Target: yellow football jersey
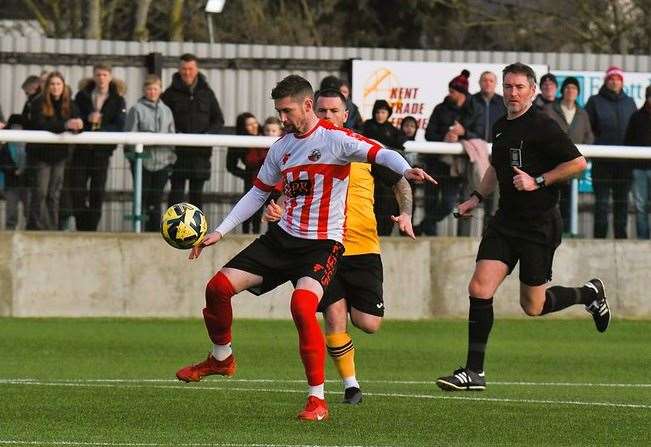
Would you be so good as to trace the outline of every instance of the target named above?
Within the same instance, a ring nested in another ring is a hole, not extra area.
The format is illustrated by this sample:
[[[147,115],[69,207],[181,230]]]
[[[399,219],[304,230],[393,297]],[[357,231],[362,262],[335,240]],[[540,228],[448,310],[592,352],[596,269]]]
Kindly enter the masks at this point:
[[[347,213],[344,237],[343,241],[345,248],[345,255],[380,254],[379,238],[377,232],[377,224],[374,211],[374,178],[371,173],[371,164],[355,162],[350,164],[350,173],[347,197]]]

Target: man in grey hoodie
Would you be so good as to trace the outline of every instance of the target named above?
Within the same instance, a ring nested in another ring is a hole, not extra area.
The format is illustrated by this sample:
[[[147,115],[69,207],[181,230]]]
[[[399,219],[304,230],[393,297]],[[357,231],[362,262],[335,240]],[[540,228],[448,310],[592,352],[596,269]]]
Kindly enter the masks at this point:
[[[159,231],[161,216],[161,205],[164,188],[169,178],[173,165],[177,158],[173,146],[145,146],[144,151],[142,181],[143,203],[143,209],[145,213],[144,231]],[[162,89],[161,79],[156,75],[149,75],[144,81],[144,96],[129,110],[126,121],[125,132],[136,132],[175,133],[173,114],[171,109],[160,100]],[[133,147],[125,148],[127,158],[131,161],[133,171],[134,165]]]

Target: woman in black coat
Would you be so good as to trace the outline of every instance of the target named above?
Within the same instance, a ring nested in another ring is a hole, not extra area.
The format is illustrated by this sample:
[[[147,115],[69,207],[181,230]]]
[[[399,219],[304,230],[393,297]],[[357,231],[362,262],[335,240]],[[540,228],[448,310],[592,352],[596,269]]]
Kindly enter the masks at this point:
[[[69,149],[68,145],[39,143],[27,144],[27,152],[28,162],[32,170],[32,196],[27,230],[56,230],[58,225],[58,218],[59,200],[63,185],[64,169]],[[43,93],[32,102],[27,128],[31,130],[41,130],[59,133],[66,131],[77,132],[83,130],[83,123],[79,116],[77,108],[71,97],[71,93],[61,73],[55,71],[49,74],[46,80]]]

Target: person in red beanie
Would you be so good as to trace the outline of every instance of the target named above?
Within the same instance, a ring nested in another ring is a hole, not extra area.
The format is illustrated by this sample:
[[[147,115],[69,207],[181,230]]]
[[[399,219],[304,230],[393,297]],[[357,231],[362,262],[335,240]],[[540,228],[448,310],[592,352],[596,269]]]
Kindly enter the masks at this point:
[[[595,199],[594,216],[594,238],[606,238],[608,231],[609,203],[611,192],[613,200],[614,226],[614,237],[618,239],[627,239],[627,230],[629,197],[632,175],[630,161],[614,158],[600,158],[594,160],[592,164],[592,176]],[[590,97],[586,105],[586,111],[590,119],[591,125],[595,138],[594,144],[601,145],[624,145],[625,134],[630,118],[637,108],[634,100],[623,91],[623,81],[624,77],[622,69],[612,65],[606,72],[603,85],[597,94]]]
[[[425,134],[425,140],[432,141],[457,142],[462,139],[482,138],[481,121],[481,113],[477,111],[469,96],[468,89],[470,72],[464,69],[461,74],[453,78],[449,83],[449,93],[443,101],[435,107],[429,119]],[[425,185],[425,216],[417,231],[426,235],[436,235],[436,224],[451,213],[459,197],[461,191],[463,178],[458,173],[453,171],[450,161],[439,155],[424,155],[423,159],[427,171],[433,174],[439,182],[436,188]]]

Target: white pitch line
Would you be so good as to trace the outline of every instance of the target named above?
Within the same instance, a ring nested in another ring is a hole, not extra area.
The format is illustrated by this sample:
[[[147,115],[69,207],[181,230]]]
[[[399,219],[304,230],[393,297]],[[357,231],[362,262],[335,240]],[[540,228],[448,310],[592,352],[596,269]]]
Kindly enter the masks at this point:
[[[612,387],[635,388],[651,388],[651,383],[601,383],[579,382],[559,382],[505,381],[488,381],[487,385],[506,386],[548,386],[571,387]],[[49,380],[48,383],[178,383],[178,379],[56,379],[54,380]],[[239,379],[227,378],[228,382],[257,383],[289,383],[304,384],[306,380],[282,379]],[[437,381],[406,381],[384,380],[363,380],[363,383],[406,385],[435,385]],[[14,379],[9,378],[5,379],[0,379],[0,384],[7,383],[14,383],[23,381],[30,382],[39,381],[39,379],[29,378],[20,378]]]
[[[445,400],[481,401],[490,402],[546,404],[558,405],[593,406],[621,408],[651,409],[651,405],[608,402],[594,402],[559,400],[525,399],[455,396],[420,394],[394,393],[380,393],[364,392],[368,396]],[[144,388],[163,389],[177,389],[197,391],[204,391],[208,390],[230,392],[228,391],[249,392],[288,393],[305,393],[305,390],[301,390],[258,388],[241,388],[226,386],[221,387],[213,386],[164,385],[151,385],[95,383],[44,382],[28,381],[5,382],[8,384],[46,386],[101,388],[133,388],[140,389]]]
[[[380,446],[362,446],[340,445],[321,446],[317,445],[279,444],[262,444],[256,443],[252,444],[232,443],[176,443],[172,444],[162,443],[142,443],[104,442],[72,441],[34,441],[12,440],[0,440],[0,445],[42,445],[65,446],[95,446],[128,447],[221,447],[382,447]]]

